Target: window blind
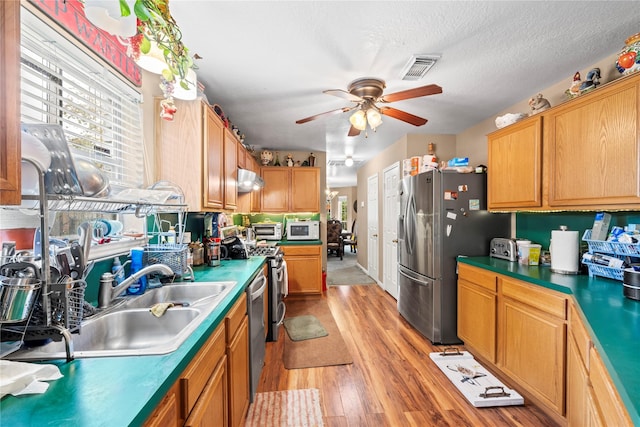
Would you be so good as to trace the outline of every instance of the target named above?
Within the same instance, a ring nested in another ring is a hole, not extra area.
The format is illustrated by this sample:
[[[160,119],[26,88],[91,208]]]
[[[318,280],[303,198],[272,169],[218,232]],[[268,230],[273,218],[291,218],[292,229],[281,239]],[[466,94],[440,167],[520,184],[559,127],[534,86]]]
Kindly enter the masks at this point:
[[[97,61],[33,15],[23,9],[21,29],[21,121],[25,123],[42,123],[61,124],[73,155],[91,160],[109,177],[112,189],[142,186],[144,174],[141,95],[127,84],[112,74],[111,70]]]

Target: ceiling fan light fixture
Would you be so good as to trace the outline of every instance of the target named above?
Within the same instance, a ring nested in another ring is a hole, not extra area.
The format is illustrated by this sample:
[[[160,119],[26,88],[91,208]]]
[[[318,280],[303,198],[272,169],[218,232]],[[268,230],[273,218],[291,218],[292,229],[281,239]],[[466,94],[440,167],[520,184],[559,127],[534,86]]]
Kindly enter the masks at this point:
[[[347,156],[345,160],[345,166],[348,167],[352,167],[354,163],[352,156]]]
[[[366,114],[367,120],[371,128],[375,130],[382,122],[381,114],[375,109],[373,108],[369,108],[371,109],[368,109]]]
[[[353,114],[352,114],[349,120],[352,126],[360,131],[365,130],[367,122],[367,120],[364,111],[360,110],[358,110]]]

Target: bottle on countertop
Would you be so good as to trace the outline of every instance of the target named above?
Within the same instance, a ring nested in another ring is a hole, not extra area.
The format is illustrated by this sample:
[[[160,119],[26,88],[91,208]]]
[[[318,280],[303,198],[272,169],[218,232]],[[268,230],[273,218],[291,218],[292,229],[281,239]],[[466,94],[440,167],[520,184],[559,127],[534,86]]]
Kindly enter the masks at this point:
[[[131,251],[131,257],[132,261],[131,266],[131,275],[137,272],[143,268],[143,248],[132,248]],[[127,289],[127,294],[132,295],[140,295],[144,293],[146,289],[147,285],[147,280],[146,276],[142,276],[133,284]]]
[[[167,236],[166,243],[169,244],[175,244],[176,242],[176,232],[174,227],[172,225],[169,229]]]
[[[124,267],[121,262],[118,256],[116,256],[113,261],[112,269],[111,270],[114,277],[113,286],[116,287],[124,281],[125,277]],[[125,290],[121,295],[127,294]]]

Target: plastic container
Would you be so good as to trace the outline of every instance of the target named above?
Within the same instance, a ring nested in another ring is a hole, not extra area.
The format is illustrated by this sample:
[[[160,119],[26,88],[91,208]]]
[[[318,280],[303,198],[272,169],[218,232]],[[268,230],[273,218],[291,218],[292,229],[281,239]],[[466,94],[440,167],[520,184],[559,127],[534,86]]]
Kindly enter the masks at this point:
[[[132,261],[131,266],[131,275],[139,271],[143,268],[143,258],[144,250],[141,248],[135,248],[131,250],[131,257]],[[133,284],[127,289],[127,294],[132,295],[140,295],[144,293],[146,289],[147,285],[147,280],[146,276],[142,276]]]
[[[539,265],[540,254],[541,250],[541,244],[523,244],[519,246],[521,255],[519,258],[519,263],[523,265],[535,266]]]
[[[166,243],[169,244],[175,244],[176,242],[176,232],[174,226],[170,227],[166,237]]]

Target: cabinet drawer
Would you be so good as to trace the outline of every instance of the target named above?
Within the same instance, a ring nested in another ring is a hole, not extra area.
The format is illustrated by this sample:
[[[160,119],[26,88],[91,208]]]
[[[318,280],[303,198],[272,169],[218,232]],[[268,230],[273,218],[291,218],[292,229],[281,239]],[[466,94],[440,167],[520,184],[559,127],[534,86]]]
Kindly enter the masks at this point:
[[[493,292],[497,292],[497,275],[487,270],[461,263],[458,263],[458,274],[459,278],[466,280],[489,290]]]
[[[552,291],[547,289],[541,289],[538,287],[505,277],[499,277],[499,282],[501,285],[502,295],[516,300],[562,319],[566,319],[566,312],[567,298],[559,295]]]
[[[243,293],[239,299],[234,305],[232,309],[227,314],[225,319],[226,331],[226,342],[230,342],[244,318],[247,313],[246,294],[247,293]]]
[[[302,245],[300,246],[281,246],[283,251],[286,256],[309,255],[321,255],[321,246],[317,245]]]
[[[185,370],[180,380],[182,394],[183,398],[182,405],[182,418],[186,419],[197,401],[214,369],[226,352],[225,333],[225,327],[222,323],[216,330]]]
[[[591,346],[591,340],[589,335],[576,308],[573,304],[569,304],[569,326],[570,336],[572,336],[576,344],[578,352],[585,367],[589,368],[589,349]]]

